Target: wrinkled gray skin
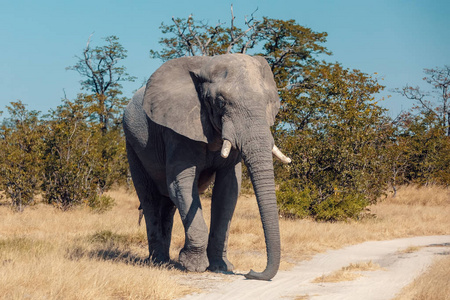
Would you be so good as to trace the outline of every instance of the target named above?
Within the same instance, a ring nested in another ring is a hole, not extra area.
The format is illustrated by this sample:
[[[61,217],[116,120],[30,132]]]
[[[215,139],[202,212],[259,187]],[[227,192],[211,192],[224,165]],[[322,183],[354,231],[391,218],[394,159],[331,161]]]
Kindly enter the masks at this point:
[[[240,54],[230,54],[212,57],[185,57],[165,62],[150,78],[146,87],[138,90],[124,112],[124,127],[126,138],[128,158],[132,177],[144,214],[149,245],[150,259],[157,263],[168,262],[174,212],[178,208],[185,230],[185,244],[179,255],[179,261],[189,271],[203,272],[207,269],[214,271],[230,271],[234,268],[227,258],[227,242],[231,220],[239,193],[241,180],[241,160],[243,159],[249,171],[259,207],[266,241],[267,257],[267,268],[261,273],[251,271],[245,276],[251,279],[270,280],[278,271],[280,260],[280,239],[275,190],[272,154],[273,138],[269,129],[279,108],[279,100],[275,83],[268,63],[261,57],[252,57]],[[210,234],[203,217],[199,195],[213,182]],[[221,148],[224,140],[231,141],[232,148],[228,158],[221,157]]]

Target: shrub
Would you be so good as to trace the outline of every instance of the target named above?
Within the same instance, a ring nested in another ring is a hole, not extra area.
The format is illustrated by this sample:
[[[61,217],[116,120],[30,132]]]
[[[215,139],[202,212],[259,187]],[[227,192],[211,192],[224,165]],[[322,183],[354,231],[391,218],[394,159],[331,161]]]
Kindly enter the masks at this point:
[[[296,217],[303,218],[309,216],[310,214],[311,205],[313,201],[313,197],[311,191],[308,189],[301,189],[300,186],[299,181],[294,179],[295,180],[289,180],[282,183],[279,188],[276,192],[277,198],[277,203],[281,214],[286,217]]]
[[[319,193],[317,187],[313,185],[304,185],[297,178],[292,180],[288,180],[282,183],[277,191],[277,201],[279,208],[281,214],[286,217],[303,218],[310,216],[319,221],[341,221],[349,219],[354,219],[358,218],[364,209],[369,203],[366,197],[360,193],[340,190],[336,187],[331,195]]]
[[[38,117],[40,112],[34,111],[28,111],[22,101],[11,102],[11,106],[7,106],[10,117],[5,119],[0,127],[0,190],[4,190],[7,198],[11,199],[11,205],[15,210],[22,211],[24,206],[33,203],[35,195],[39,187],[40,181],[42,177],[42,144],[44,132],[42,122]]]
[[[63,209],[67,209],[75,205],[85,204],[97,211],[102,212],[113,206],[113,199],[102,194],[116,182],[125,181],[127,167],[123,137],[120,132],[111,130],[105,134],[101,131],[101,127],[97,124],[86,120],[89,113],[84,104],[85,100],[82,94],[78,99],[74,101],[65,100],[62,105],[52,112],[51,119],[47,122],[48,134],[45,138],[45,149],[44,170],[45,180],[42,188],[44,192],[44,199],[49,203]]]
[[[316,220],[325,221],[343,221],[349,219],[349,218],[354,219],[358,218],[363,210],[369,203],[366,198],[362,195],[357,193],[347,193],[347,194],[336,192],[336,194],[330,196],[324,200],[313,204],[311,208],[311,212]]]
[[[88,205],[94,212],[99,213],[103,213],[112,209],[115,205],[115,199],[108,195],[94,195],[96,196],[90,198],[87,202]]]

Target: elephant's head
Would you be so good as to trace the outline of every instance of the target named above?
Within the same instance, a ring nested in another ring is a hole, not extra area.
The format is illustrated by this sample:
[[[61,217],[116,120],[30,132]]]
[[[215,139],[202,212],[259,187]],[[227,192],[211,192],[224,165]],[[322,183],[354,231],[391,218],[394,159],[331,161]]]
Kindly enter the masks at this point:
[[[212,57],[187,57],[173,60],[166,63],[152,75],[147,86],[144,102],[144,110],[153,121],[193,140],[209,143],[211,149],[221,150],[222,157],[226,158],[230,151],[240,151],[244,161],[248,168],[258,203],[266,241],[267,255],[267,267],[262,273],[251,272],[245,277],[256,279],[269,280],[277,273],[280,261],[280,238],[275,191],[272,152],[285,162],[290,162],[275,146],[270,130],[280,105],[277,90],[270,67],[264,57],[252,57],[240,54],[229,54]]]

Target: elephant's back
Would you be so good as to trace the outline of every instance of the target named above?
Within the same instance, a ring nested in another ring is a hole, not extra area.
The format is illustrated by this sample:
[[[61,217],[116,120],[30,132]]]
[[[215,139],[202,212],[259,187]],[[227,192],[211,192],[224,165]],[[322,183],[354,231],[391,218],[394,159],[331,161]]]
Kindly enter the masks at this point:
[[[143,93],[141,97],[137,96],[138,91],[133,97],[125,109],[123,117],[123,127],[127,142],[131,144],[133,148],[140,147],[145,148],[148,143],[148,138],[149,134],[148,129],[148,123],[147,116],[142,107]]]

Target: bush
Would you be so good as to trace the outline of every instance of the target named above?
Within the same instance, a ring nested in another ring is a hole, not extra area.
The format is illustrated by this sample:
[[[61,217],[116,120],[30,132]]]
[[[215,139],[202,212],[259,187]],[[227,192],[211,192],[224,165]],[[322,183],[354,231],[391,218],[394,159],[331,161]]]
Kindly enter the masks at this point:
[[[87,121],[88,111],[84,106],[85,100],[81,94],[78,99],[74,101],[65,100],[62,105],[52,112],[51,119],[47,122],[48,134],[45,138],[45,148],[44,171],[45,180],[42,186],[44,199],[49,203],[63,209],[84,203],[95,210],[103,211],[113,206],[112,198],[102,195],[116,182],[125,181],[127,168],[124,140],[120,132],[111,130],[105,134],[101,131],[101,127],[94,122]]]
[[[446,186],[450,185],[450,137],[446,135],[447,127],[440,124],[440,120],[434,114],[421,112],[419,115],[413,115],[409,113],[403,115],[401,121],[396,145],[401,151],[400,159],[396,159],[394,162],[401,171],[397,174],[399,183],[416,183],[420,185],[438,184]]]
[[[330,196],[324,200],[320,202],[315,203],[312,205],[311,212],[315,219],[321,221],[344,221],[348,219],[355,219],[359,217],[361,213],[369,203],[366,198],[362,195],[357,193],[351,193],[345,194],[337,192],[335,194]]]
[[[297,182],[291,187],[291,191],[282,190],[280,194],[283,210],[300,212],[299,216],[306,214],[304,199],[310,200],[309,215],[319,220],[333,221],[357,217],[365,206],[375,202],[385,190],[387,181],[386,160],[387,147],[392,131],[390,119],[385,116],[385,110],[374,101],[374,95],[383,89],[376,79],[357,70],[348,70],[337,64],[317,64],[315,69],[304,70],[304,78],[308,78],[310,84],[304,85],[302,81],[296,88],[281,90],[282,105],[274,133],[276,143],[293,160],[289,166],[275,165],[276,179],[285,181],[295,177]],[[291,193],[299,193],[298,197]]]
[[[312,184],[310,186],[302,185],[301,181],[297,179],[289,180],[282,183],[277,191],[277,201],[281,215],[286,217],[303,218],[310,216],[319,221],[343,221],[349,219],[357,219],[366,206],[369,205],[369,201],[361,193],[341,191],[335,186],[333,194],[320,197],[317,187]]]
[[[87,203],[88,205],[94,212],[99,213],[103,213],[112,209],[115,205],[115,199],[108,195],[104,195],[98,196],[100,195],[94,195],[96,196],[90,198]]]
[[[276,192],[277,198],[277,203],[281,214],[286,217],[303,218],[309,216],[310,214],[311,205],[313,201],[313,197],[311,191],[308,189],[301,189],[300,185],[298,180],[289,180],[282,183],[279,188]]]
[[[20,101],[16,102],[11,102],[11,106],[7,106],[8,112],[10,117],[3,120],[3,124],[0,127],[0,190],[5,191],[5,195],[9,198],[14,209],[22,211],[24,206],[32,204],[42,179],[42,137],[45,131],[37,111],[28,111],[25,104]]]

